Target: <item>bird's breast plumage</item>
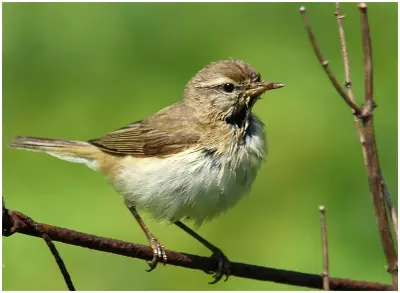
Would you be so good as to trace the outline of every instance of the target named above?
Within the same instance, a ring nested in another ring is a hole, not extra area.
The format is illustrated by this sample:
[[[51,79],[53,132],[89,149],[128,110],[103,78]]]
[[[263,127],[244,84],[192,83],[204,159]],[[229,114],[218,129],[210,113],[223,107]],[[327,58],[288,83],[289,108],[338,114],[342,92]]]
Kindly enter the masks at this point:
[[[222,153],[214,149],[196,146],[166,157],[138,158],[127,156],[120,161],[116,174],[110,181],[124,198],[127,204],[146,210],[155,218],[175,221],[185,218],[192,219],[198,227],[202,222],[211,219],[235,205],[243,195],[248,193],[264,158],[266,151],[266,143],[264,135],[263,125],[256,116],[251,116],[245,134],[241,139],[237,139],[237,131],[232,127],[231,134],[226,142],[228,149]]]

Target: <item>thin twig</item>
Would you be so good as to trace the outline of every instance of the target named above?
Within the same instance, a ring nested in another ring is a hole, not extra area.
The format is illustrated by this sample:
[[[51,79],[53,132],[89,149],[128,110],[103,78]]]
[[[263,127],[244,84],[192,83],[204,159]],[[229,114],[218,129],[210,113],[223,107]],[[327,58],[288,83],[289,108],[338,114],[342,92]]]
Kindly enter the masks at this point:
[[[328,65],[328,61],[324,59],[323,55],[319,48],[312,30],[306,14],[306,10],[303,5],[300,9],[303,21],[306,27],[307,31],[315,52],[318,58],[320,63],[324,69],[331,81],[333,85],[345,102],[352,108],[355,115],[361,115],[361,110],[354,101],[352,101],[348,95],[341,86],[333,73],[330,69]]]
[[[323,288],[325,291],[329,291],[329,265],[328,248],[327,231],[325,213],[325,209],[324,205],[319,207],[320,213],[321,237],[322,239],[323,261],[323,268],[324,266],[323,275]]]
[[[380,168],[377,151],[373,122],[372,112],[375,106],[373,98],[373,77],[372,54],[371,40],[367,12],[367,6],[364,2],[359,4],[360,13],[362,34],[364,58],[365,90],[365,102],[362,111],[362,120],[365,136],[366,158],[366,166],[369,183],[374,205],[381,242],[383,247],[388,264],[388,270],[392,275],[393,286],[397,289],[398,281],[397,255],[395,250],[386,210],[382,187],[381,183]]]
[[[343,27],[343,23],[344,15],[341,15],[340,10],[340,5],[337,1],[335,14],[338,23],[340,40],[341,44],[342,54],[344,64],[345,78],[345,85],[348,91],[348,95],[351,100],[355,103],[355,99],[353,93],[351,80],[350,75],[350,68],[344,31]],[[396,239],[398,240],[398,227],[397,214],[394,207],[389,193],[388,188],[383,177],[382,172],[380,172],[381,178],[381,183],[383,191],[384,197],[392,222],[394,230],[396,235]],[[362,151],[365,165],[366,165],[366,153],[364,131],[362,127],[360,119],[355,115],[354,116],[355,124],[360,143],[362,147]]]
[[[347,93],[350,100],[355,103],[355,99],[352,87],[351,77],[350,70],[350,66],[347,48],[345,34],[343,26],[343,20],[345,16],[341,14],[340,9],[340,5],[337,1],[335,15],[337,20],[339,31],[339,35],[343,60],[345,76],[345,86],[347,89]],[[364,162],[366,159],[365,140],[364,136],[364,132],[359,118],[354,114],[354,119],[359,140],[362,147]]]
[[[348,54],[347,50],[345,34],[343,26],[343,19],[346,17],[340,13],[340,4],[338,1],[336,4],[336,9],[335,14],[337,21],[339,29],[339,34],[341,46],[341,49],[344,63],[345,79],[345,85],[348,90],[348,95],[350,99],[354,102],[356,102],[355,101],[351,85],[350,70],[350,68]]]
[[[363,128],[361,128],[360,122],[356,118],[356,125],[363,151],[364,161],[366,168],[371,192],[373,199],[380,237],[388,264],[388,270],[392,275],[393,285],[397,290],[397,257],[389,227],[388,218],[385,207],[385,202],[383,198],[383,191],[384,187],[381,184],[380,168],[377,153],[372,114],[373,110],[376,106],[373,100],[373,80],[372,51],[368,20],[367,15],[367,6],[364,2],[359,5],[361,15],[361,19],[364,59],[365,85],[365,103],[361,109],[356,105],[351,88],[350,69],[345,41],[342,22],[343,16],[340,15],[339,5],[337,4],[335,14],[337,18],[341,43],[342,53],[344,61],[346,80],[345,84],[350,93],[343,95],[342,90],[332,72],[328,70],[327,63],[324,59],[321,52],[318,47],[313,33],[305,12],[305,8],[301,6],[300,10],[312,44],[315,52],[321,64],[330,78],[333,85],[337,90],[341,96],[351,108],[357,118],[361,119]]]
[[[354,102],[355,101],[352,89],[352,84],[350,74],[350,68],[345,37],[345,33],[343,27],[343,20],[345,16],[341,15],[339,2],[337,2],[336,7],[335,16],[336,16],[339,29],[339,34],[345,74],[345,84],[348,91],[349,98]],[[382,172],[380,172],[381,178],[381,183],[385,201],[386,203],[396,236],[396,239],[398,239],[398,229],[397,214],[394,207],[386,184],[384,180]],[[360,119],[354,115],[354,118],[357,132],[362,149],[364,164],[367,165],[367,162],[365,142],[364,131],[362,127]]]
[[[381,178],[381,182],[383,193],[387,207],[388,211],[389,209],[389,214],[391,218],[395,234],[396,234],[396,239],[398,239],[398,225],[397,214],[394,206],[388,189],[384,179],[382,171],[380,172]]]
[[[36,223],[52,240],[96,250],[125,256],[147,260],[152,260],[152,249],[148,246],[87,234],[71,230],[40,223]],[[278,283],[319,289],[323,289],[323,281],[321,276],[317,275],[265,267],[241,263],[231,262],[231,276]],[[166,264],[204,271],[212,271],[216,269],[218,265],[218,261],[214,258],[206,257],[166,250],[168,260]],[[337,278],[329,278],[329,285],[331,290],[391,290],[394,288],[390,285]],[[11,227],[3,227],[9,232],[7,236],[17,233],[40,237],[39,233],[20,219],[26,216],[19,212],[9,210],[3,211],[3,223],[6,223],[5,218],[11,218],[8,222]]]
[[[26,215],[20,214],[19,219],[22,222],[35,232],[39,237],[43,238],[45,242],[50,250],[60,270],[67,286],[70,291],[75,291],[74,285],[66,267],[59,253],[51,239],[43,230],[41,225],[37,224],[36,222]],[[3,235],[7,236],[12,234],[10,227],[13,223],[8,210],[5,207],[4,198],[3,201]]]
[[[370,104],[372,109],[373,99],[373,75],[372,54],[372,50],[370,33],[367,12],[367,7],[366,3],[360,3],[359,6],[361,19],[362,37],[363,42],[364,62],[365,86],[365,104]]]
[[[64,263],[61,257],[54,244],[50,238],[42,229],[40,225],[39,225],[26,215],[23,219],[25,223],[26,223],[36,231],[44,240],[51,252],[54,257],[57,264],[64,278],[65,282],[67,286],[70,291],[75,291],[75,289],[72,280]]]

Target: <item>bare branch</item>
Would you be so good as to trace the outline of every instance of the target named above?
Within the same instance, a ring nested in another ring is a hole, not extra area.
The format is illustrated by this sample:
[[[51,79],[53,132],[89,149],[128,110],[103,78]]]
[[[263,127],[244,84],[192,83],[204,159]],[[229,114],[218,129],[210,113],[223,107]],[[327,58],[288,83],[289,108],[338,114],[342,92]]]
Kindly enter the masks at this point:
[[[324,205],[319,207],[320,212],[320,216],[321,234],[322,241],[323,259],[323,264],[324,268],[323,273],[323,288],[325,291],[329,291],[329,267],[328,248],[327,231],[325,213],[325,209]]]
[[[346,42],[345,34],[343,24],[344,15],[341,14],[340,9],[340,5],[337,1],[335,14],[339,30],[339,35],[341,47],[342,56],[344,65],[345,79],[345,83],[347,90],[349,98],[355,103],[355,100],[352,88],[349,59],[348,56]],[[357,133],[362,149],[364,164],[367,165],[366,150],[365,143],[364,130],[361,124],[360,118],[354,115],[354,119]]]
[[[396,235],[396,239],[398,239],[398,225],[397,214],[390,195],[386,184],[385,183],[385,182],[382,171],[380,172],[381,178],[381,183],[384,197],[387,207],[388,211],[389,209],[389,214],[391,218],[394,230]]]
[[[372,103],[373,105],[373,77],[372,54],[372,50],[370,33],[367,12],[367,3],[360,3],[359,6],[361,19],[362,37],[363,42],[364,62],[365,86],[365,104],[371,104],[370,108],[373,108]]]
[[[63,276],[65,282],[67,286],[70,291],[75,291],[75,289],[72,280],[64,263],[51,238],[45,233],[40,225],[39,225],[29,217],[25,215],[21,214],[18,221],[21,221],[28,227],[34,231],[39,237],[43,238],[46,244],[50,250]],[[12,225],[13,218],[9,216],[9,211],[6,209],[4,200],[4,198],[2,202],[3,208],[3,230],[2,232],[4,236],[10,235],[11,230],[8,229],[9,225]]]
[[[344,63],[345,79],[345,85],[348,90],[348,95],[350,99],[354,102],[356,102],[355,101],[351,85],[350,68],[348,54],[347,50],[345,34],[343,26],[343,19],[346,17],[340,13],[340,5],[338,1],[336,4],[336,9],[335,14],[337,21],[339,29],[339,34],[341,46],[341,50],[343,58]]]
[[[344,67],[345,77],[345,87],[346,85],[348,95],[350,100],[355,103],[355,98],[353,92],[351,78],[350,70],[350,66],[347,48],[345,34],[343,26],[343,20],[345,16],[341,14],[340,9],[340,5],[337,1],[335,15],[337,20],[339,31],[339,35],[342,55]],[[364,134],[360,120],[356,115],[354,115],[355,125],[356,123],[356,128],[360,143],[362,147],[363,155],[365,161],[366,158],[365,141]]]
[[[331,81],[333,85],[345,102],[352,108],[355,115],[361,115],[361,110],[354,101],[352,101],[337,80],[335,76],[328,66],[328,61],[324,59],[323,55],[319,48],[313,33],[306,14],[306,10],[303,5],[300,10],[302,17],[315,52],[318,58],[320,63],[324,69]]]
[[[339,2],[336,2],[336,8],[335,15],[337,19],[339,30],[339,34],[345,74],[345,84],[348,91],[349,98],[353,101],[355,101],[352,89],[352,84],[350,74],[350,69],[346,43],[345,38],[345,33],[343,27],[343,20],[345,16],[341,15]],[[384,180],[382,172],[381,173],[381,181],[384,197],[392,222],[394,230],[396,235],[396,239],[398,239],[398,227],[397,214],[393,205],[388,189]],[[367,165],[364,131],[362,127],[360,119],[356,116],[354,116],[355,123],[357,132],[362,149],[363,157],[365,165]]]
[[[384,191],[386,187],[382,185],[382,179],[380,175],[380,169],[376,146],[372,113],[376,106],[373,97],[373,76],[371,40],[367,15],[367,6],[364,2],[359,5],[361,20],[363,45],[364,59],[365,85],[365,103],[361,109],[356,105],[353,93],[351,88],[350,69],[342,20],[344,19],[340,12],[339,3],[337,3],[335,14],[338,23],[342,54],[344,65],[346,80],[345,84],[349,94],[343,95],[342,90],[336,79],[327,67],[327,63],[324,59],[318,47],[305,12],[305,8],[301,6],[300,10],[315,52],[320,62],[324,67],[334,86],[341,96],[352,109],[355,115],[355,120],[356,126],[363,152],[365,166],[367,171],[368,179],[375,209],[375,213],[382,245],[385,253],[388,264],[388,271],[392,274],[393,286],[397,289],[397,258],[385,208]],[[395,228],[398,223],[394,223]],[[362,123],[361,127],[360,119]]]
[[[125,256],[147,260],[152,260],[152,249],[148,246],[107,238],[97,236],[35,222],[53,241],[57,241],[68,244],[106,252]],[[323,281],[321,276],[317,275],[265,267],[241,263],[231,262],[231,276],[278,283],[319,289],[323,289]],[[216,259],[172,251],[166,251],[168,259],[167,264],[205,271],[212,271],[216,269],[218,264]],[[40,237],[37,231],[25,223],[22,219],[27,216],[19,212],[3,209],[3,230],[10,231],[4,236],[9,236],[15,233],[20,233],[36,237]],[[392,290],[393,286],[378,283],[368,282],[337,278],[330,278],[329,283],[331,290]]]
[[[385,202],[383,197],[382,182],[376,144],[373,122],[372,112],[375,105],[373,98],[373,78],[372,55],[371,40],[367,12],[367,5],[364,3],[359,4],[361,23],[364,58],[365,90],[365,102],[362,111],[362,121],[364,129],[366,154],[366,166],[369,183],[374,205],[381,242],[383,247],[388,264],[388,270],[392,275],[393,286],[397,289],[398,283],[398,272],[397,255],[395,250],[385,206]]]

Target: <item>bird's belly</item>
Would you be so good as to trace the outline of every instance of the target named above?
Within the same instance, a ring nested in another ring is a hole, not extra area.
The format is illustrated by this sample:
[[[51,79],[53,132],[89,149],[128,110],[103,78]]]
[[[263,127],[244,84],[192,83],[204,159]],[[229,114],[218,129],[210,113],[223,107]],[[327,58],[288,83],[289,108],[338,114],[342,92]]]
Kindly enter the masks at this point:
[[[128,205],[134,205],[151,213],[155,218],[176,221],[182,218],[189,218],[195,221],[195,225],[200,225],[203,221],[208,220],[225,211],[237,203],[240,198],[249,191],[263,158],[260,153],[252,152],[243,146],[238,148],[233,155],[227,156],[216,156],[201,150],[190,150],[164,158],[139,158],[127,157],[122,160],[116,177],[112,178],[111,181],[120,194],[124,197]]]

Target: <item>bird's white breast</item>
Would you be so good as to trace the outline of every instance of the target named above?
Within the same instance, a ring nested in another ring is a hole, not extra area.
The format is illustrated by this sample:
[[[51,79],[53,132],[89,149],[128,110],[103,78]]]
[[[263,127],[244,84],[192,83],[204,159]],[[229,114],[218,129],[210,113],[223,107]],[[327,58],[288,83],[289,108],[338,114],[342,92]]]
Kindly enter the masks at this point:
[[[120,167],[117,176],[111,181],[128,204],[149,211],[155,218],[176,221],[182,218],[189,218],[195,221],[195,225],[200,225],[203,221],[211,219],[233,206],[244,194],[248,193],[264,157],[266,148],[262,123],[254,117],[242,144],[232,143],[231,151],[217,156],[211,151],[206,151],[199,149],[190,149],[180,153],[163,158],[141,158],[125,157]]]

